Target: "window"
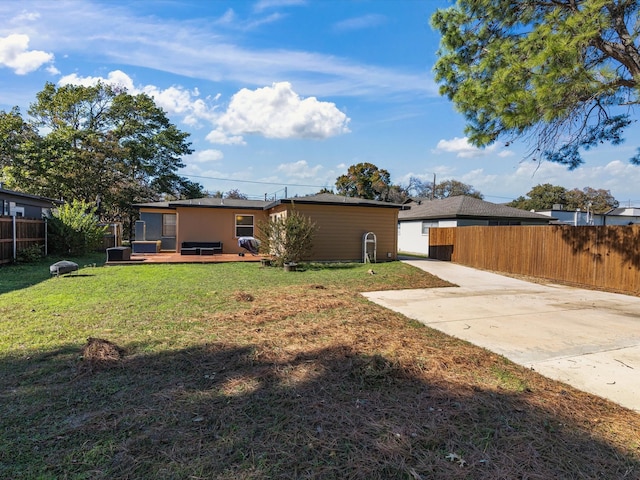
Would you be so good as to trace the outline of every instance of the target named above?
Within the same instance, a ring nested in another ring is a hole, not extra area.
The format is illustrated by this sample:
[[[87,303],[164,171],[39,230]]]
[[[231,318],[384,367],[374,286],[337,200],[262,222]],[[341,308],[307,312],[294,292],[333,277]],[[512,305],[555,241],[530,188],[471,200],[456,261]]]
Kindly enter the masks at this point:
[[[254,215],[235,215],[235,233],[236,237],[242,237],[247,236],[254,237]]]
[[[176,214],[163,214],[162,237],[176,237]]]

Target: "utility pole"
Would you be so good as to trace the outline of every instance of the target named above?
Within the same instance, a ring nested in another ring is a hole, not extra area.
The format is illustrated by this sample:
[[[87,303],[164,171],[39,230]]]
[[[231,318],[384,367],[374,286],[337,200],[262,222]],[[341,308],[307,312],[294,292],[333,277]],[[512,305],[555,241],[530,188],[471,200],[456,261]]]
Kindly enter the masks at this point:
[[[431,195],[431,200],[435,200],[434,199],[436,184],[436,175],[434,172],[433,179],[433,183]]]

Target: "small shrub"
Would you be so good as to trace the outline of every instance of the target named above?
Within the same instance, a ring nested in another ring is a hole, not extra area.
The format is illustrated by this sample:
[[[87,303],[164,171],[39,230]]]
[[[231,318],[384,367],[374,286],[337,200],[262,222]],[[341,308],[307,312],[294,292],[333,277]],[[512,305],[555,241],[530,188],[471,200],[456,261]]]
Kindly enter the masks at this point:
[[[17,259],[16,259],[18,263],[35,263],[40,260],[43,256],[43,246],[39,245],[32,245],[17,252]]]
[[[261,241],[261,251],[272,255],[272,264],[279,266],[289,263],[295,263],[299,262],[307,257],[313,245],[313,239],[316,229],[316,224],[309,218],[293,210],[283,216],[270,218],[269,220],[258,225],[258,237]]]

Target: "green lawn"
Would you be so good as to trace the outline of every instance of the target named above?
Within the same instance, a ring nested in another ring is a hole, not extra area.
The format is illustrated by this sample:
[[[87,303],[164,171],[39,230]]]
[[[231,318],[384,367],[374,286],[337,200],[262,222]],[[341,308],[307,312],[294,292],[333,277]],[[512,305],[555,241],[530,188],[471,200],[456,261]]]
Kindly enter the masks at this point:
[[[447,284],[401,262],[374,265],[375,275],[369,274],[370,264],[310,265],[298,273],[253,263],[103,266],[104,256],[76,260],[82,267],[78,273],[49,279],[50,258],[36,265],[0,267],[0,478],[53,479],[185,479],[360,478],[364,479],[493,478],[626,478],[640,477],[640,421],[638,415],[514,365],[499,356],[436,332],[365,300],[358,292],[394,288],[428,288]]]

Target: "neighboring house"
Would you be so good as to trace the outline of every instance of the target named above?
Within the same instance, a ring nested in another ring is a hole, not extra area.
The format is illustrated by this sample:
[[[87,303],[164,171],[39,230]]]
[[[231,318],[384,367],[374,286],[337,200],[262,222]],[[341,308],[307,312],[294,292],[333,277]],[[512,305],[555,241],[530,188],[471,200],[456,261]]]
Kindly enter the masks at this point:
[[[555,205],[553,209],[536,211],[536,213],[553,217],[558,220],[554,223],[578,226],[624,225],[640,224],[640,208],[628,207],[623,207],[615,208],[601,214],[578,210],[566,210],[560,205]]]
[[[63,203],[61,201],[39,196],[27,194],[15,191],[5,189],[0,186],[0,216],[12,216],[28,218],[40,219],[47,215],[51,209]]]
[[[603,225],[625,225],[640,224],[640,208],[628,207],[617,207],[603,214],[602,213]]]
[[[320,261],[363,261],[366,246],[371,250],[375,247],[376,261],[396,260],[397,256],[397,230],[398,212],[403,205],[327,194],[266,201],[212,198],[138,204],[143,228],[137,229],[145,233],[136,236],[136,240],[161,241],[161,248],[168,251],[179,250],[182,242],[223,242],[223,253],[240,253],[245,251],[238,244],[238,237],[257,236],[258,225],[273,216],[284,215],[293,210],[310,218],[317,225],[309,260]],[[365,234],[373,234],[366,237],[370,242],[365,242]],[[373,259],[372,250],[368,257]]]
[[[449,227],[515,225],[548,225],[554,219],[547,216],[503,205],[496,204],[468,196],[455,196],[442,199],[431,200],[427,199],[411,199],[405,206],[410,208],[399,211],[398,226],[398,248],[400,252],[429,255],[429,232],[430,228]]]

